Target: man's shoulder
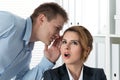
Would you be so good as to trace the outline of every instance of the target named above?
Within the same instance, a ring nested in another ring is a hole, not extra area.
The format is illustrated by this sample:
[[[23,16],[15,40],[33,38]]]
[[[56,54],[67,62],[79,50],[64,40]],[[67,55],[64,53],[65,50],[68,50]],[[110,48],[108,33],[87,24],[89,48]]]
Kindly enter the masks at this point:
[[[4,26],[11,25],[12,21],[13,23],[14,18],[12,13],[5,11],[0,11],[0,22],[1,26]]]
[[[0,11],[0,17],[4,17],[5,17],[9,18],[14,15],[10,12],[6,11]],[[3,18],[3,19],[4,19],[5,18]]]

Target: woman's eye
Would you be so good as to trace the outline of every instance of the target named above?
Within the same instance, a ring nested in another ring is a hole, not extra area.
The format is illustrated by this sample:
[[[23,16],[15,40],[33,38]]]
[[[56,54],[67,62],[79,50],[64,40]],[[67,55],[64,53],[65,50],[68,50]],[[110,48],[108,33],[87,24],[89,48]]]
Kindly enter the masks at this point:
[[[62,41],[62,44],[66,44],[67,42],[66,41]]]
[[[78,45],[78,42],[74,41],[71,42],[73,43],[71,44]]]

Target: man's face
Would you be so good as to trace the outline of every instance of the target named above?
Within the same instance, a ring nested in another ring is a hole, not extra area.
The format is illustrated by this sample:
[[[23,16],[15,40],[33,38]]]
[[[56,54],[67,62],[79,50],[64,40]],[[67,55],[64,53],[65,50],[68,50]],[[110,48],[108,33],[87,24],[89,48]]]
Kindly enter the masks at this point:
[[[47,20],[46,18],[42,24],[42,29],[41,27],[42,31],[42,36],[40,37],[42,37],[40,41],[44,42],[46,45],[50,45],[52,41],[56,39],[57,38],[59,38],[59,34],[61,29],[63,28],[64,20],[60,15],[56,15],[58,16],[56,18],[51,20],[52,21],[47,21]]]

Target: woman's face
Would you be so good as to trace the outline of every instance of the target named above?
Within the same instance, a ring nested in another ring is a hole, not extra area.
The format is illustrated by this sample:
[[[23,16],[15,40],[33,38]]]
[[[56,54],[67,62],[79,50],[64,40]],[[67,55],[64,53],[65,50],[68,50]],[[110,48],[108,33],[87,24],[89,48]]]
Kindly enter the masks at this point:
[[[62,41],[60,50],[62,55],[63,60],[65,64],[77,64],[82,62],[80,61],[81,59],[82,49],[79,41],[79,37],[77,33],[76,32],[68,31],[64,34]]]

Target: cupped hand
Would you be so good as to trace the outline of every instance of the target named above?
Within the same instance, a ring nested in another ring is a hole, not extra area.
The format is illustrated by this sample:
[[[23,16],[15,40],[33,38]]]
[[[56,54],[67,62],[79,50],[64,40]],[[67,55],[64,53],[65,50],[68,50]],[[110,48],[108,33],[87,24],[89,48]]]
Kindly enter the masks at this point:
[[[48,60],[49,60],[54,63],[55,62],[57,61],[60,55],[60,46],[61,38],[59,38],[55,40],[52,45],[48,48],[48,45],[46,45],[45,44],[44,53]]]

